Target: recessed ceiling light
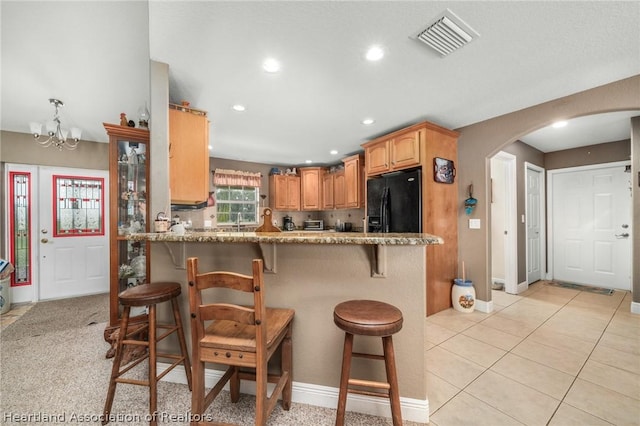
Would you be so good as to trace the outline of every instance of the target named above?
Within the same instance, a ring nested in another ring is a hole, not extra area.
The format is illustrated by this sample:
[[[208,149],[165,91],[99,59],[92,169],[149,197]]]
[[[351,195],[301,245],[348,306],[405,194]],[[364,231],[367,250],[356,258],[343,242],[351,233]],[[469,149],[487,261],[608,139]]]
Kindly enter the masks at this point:
[[[232,106],[232,108],[233,110],[239,112],[243,112],[247,109],[246,108],[244,105],[238,104],[236,104]]]
[[[366,59],[370,61],[376,61],[380,60],[384,56],[384,52],[380,46],[374,46],[370,47],[366,54]]]
[[[365,125],[370,125],[374,123],[375,121],[375,120],[370,118],[366,118],[362,120],[361,123]]]
[[[212,145],[208,145],[208,149],[211,150],[213,149]]]
[[[336,150],[331,150],[330,153],[332,155],[337,155],[338,153],[338,151]]]
[[[561,128],[567,126],[568,122],[566,121],[558,121],[552,124],[553,129],[554,128]]]
[[[305,162],[306,164],[310,164],[314,161],[310,160],[306,160]]]
[[[263,69],[267,72],[271,73],[275,73],[279,71],[280,69],[280,64],[276,59],[272,58],[267,58],[263,63]]]

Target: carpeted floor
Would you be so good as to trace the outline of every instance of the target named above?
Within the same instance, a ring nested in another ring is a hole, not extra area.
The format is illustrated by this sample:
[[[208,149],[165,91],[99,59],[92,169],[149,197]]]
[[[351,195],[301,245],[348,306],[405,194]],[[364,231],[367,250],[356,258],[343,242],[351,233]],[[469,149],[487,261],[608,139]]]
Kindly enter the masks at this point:
[[[573,289],[583,291],[605,295],[612,295],[615,290],[607,288],[573,283],[558,281],[548,281],[547,284],[550,285],[560,287]]]
[[[107,322],[106,297],[102,301],[99,295],[38,303],[14,323],[0,332],[0,424],[9,425],[66,424],[75,423],[100,424],[112,363],[105,355],[109,345],[104,341],[103,334]],[[148,391],[146,387],[120,384],[117,388],[112,411],[113,418],[109,425],[147,425],[145,418],[148,412]],[[191,401],[191,393],[186,385],[160,381],[158,388],[159,424],[186,425]],[[278,403],[268,422],[269,426],[334,425],[336,410],[297,403],[293,403],[290,411],[284,411]],[[253,425],[254,398],[250,395],[242,395],[238,404],[231,404],[227,391],[223,393],[206,412],[217,420],[242,425]],[[346,424],[368,426],[392,425],[391,419],[348,412]],[[143,379],[147,373],[146,362],[133,370],[137,378]],[[416,425],[406,421],[404,425]]]
[[[49,301],[38,302],[19,319],[19,327],[15,323],[8,326],[1,333],[2,341],[17,340],[27,337],[42,335],[47,333],[84,327],[88,325],[107,322],[109,314],[109,294],[101,294]]]

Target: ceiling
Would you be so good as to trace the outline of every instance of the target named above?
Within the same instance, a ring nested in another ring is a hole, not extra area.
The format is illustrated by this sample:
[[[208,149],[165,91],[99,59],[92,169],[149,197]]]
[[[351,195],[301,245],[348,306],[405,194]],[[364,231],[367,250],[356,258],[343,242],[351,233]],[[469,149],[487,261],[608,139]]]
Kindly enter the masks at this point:
[[[53,110],[47,99],[55,97],[65,102],[61,118],[65,127],[82,127],[84,140],[107,142],[102,122],[118,123],[121,111],[136,122],[138,108],[149,100],[149,58],[170,65],[169,95],[171,102],[189,101],[192,107],[207,111],[211,124],[211,156],[281,165],[330,164],[359,149],[362,142],[425,119],[455,129],[621,79],[640,74],[640,2],[550,2],[312,1],[308,2],[184,1],[141,1],[29,2],[4,0],[0,3],[2,24],[2,130],[29,133],[28,122],[50,120]],[[575,119],[565,129],[540,130],[521,139],[544,152],[629,138],[629,116],[640,115],[637,111]],[[418,33],[449,8],[481,36],[444,58],[414,38]],[[385,57],[373,63],[363,58],[368,46],[380,45]],[[266,73],[261,66],[267,57],[274,57],[283,65],[279,73]],[[247,106],[240,114],[230,108],[236,103]],[[376,122],[367,126],[360,121],[372,117]]]

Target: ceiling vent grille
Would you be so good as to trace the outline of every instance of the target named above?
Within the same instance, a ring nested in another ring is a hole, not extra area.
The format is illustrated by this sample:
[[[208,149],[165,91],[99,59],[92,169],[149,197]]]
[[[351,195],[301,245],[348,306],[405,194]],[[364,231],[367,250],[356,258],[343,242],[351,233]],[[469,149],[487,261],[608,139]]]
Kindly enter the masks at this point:
[[[479,34],[453,13],[448,8],[435,22],[431,24],[425,29],[419,32],[417,36],[418,40],[437,51],[443,57],[455,51],[468,44],[480,36]]]

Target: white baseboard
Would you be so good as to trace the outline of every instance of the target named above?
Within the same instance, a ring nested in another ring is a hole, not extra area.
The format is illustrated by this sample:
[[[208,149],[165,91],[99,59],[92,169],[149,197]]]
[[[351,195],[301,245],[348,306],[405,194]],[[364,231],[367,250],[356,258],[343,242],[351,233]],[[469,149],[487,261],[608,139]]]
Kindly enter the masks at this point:
[[[292,400],[294,402],[334,409],[337,407],[339,388],[297,382],[293,381]],[[377,416],[391,418],[390,406],[388,400],[383,398],[349,394],[347,401],[347,411],[357,412]],[[403,420],[427,424],[429,420],[429,406],[428,399],[423,400],[401,397],[400,401]],[[184,368],[178,366],[164,376],[162,380],[174,383],[187,384]],[[205,373],[205,387],[212,387],[223,375],[223,371],[207,369]],[[255,395],[255,382],[241,381],[241,393]],[[170,364],[159,362],[158,367],[159,374],[167,368]],[[269,384],[269,393],[273,388],[273,384]]]
[[[638,314],[640,314],[640,303],[638,302],[631,302],[631,306],[630,309],[631,313]]]
[[[475,310],[485,313],[489,313],[493,312],[493,301],[484,301],[477,299],[475,301]]]
[[[527,281],[525,280],[517,285],[517,294],[519,294],[524,292],[527,290],[529,286]]]

